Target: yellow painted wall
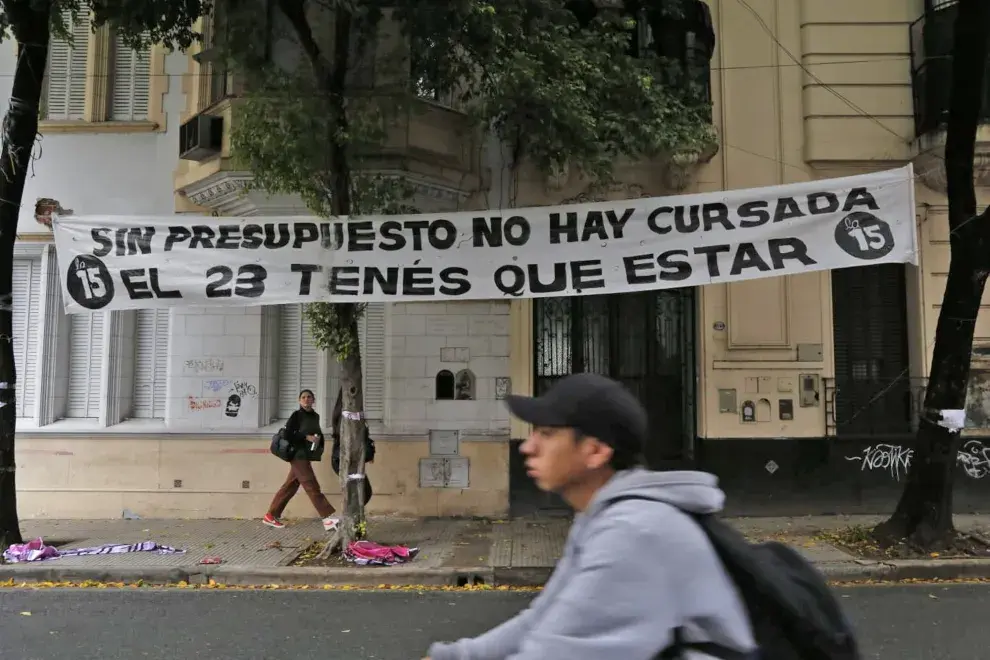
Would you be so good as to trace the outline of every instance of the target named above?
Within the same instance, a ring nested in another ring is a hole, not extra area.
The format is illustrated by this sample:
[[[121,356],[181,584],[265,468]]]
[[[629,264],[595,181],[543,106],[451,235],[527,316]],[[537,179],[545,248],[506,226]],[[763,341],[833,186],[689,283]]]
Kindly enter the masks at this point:
[[[711,0],[718,45],[712,64],[714,116],[720,139],[719,153],[698,171],[688,191],[735,189],[853,175],[903,165],[917,158],[922,149],[914,138],[909,29],[923,11],[923,0],[745,0]],[[821,380],[834,377],[831,285],[829,272],[703,287],[699,294],[697,427],[699,436],[710,438],[771,437],[820,437],[826,433],[825,390]],[[921,266],[907,268],[911,376],[926,376],[948,261],[946,196],[922,183],[924,171],[916,179]],[[515,391],[531,391],[532,328],[528,302],[517,303],[513,328],[513,383]],[[735,389],[738,401],[767,399],[772,422],[742,423],[739,413],[719,413],[718,389]],[[548,192],[542,179],[522,182],[519,204],[554,203],[577,193],[573,185]],[[662,182],[642,167],[622,170],[620,180],[635,194],[665,194]],[[802,373],[819,378],[820,406],[800,407],[798,388]],[[798,346],[821,345],[822,360],[798,362]],[[990,315],[982,313],[977,325],[977,343],[990,343]],[[794,399],[794,421],[778,421],[778,399]],[[520,424],[511,429],[515,438],[527,430]],[[984,204],[990,202],[990,189],[982,195]],[[990,133],[980,137],[990,145]]]
[[[923,13],[923,0],[800,0],[800,50],[791,50],[807,68],[802,77],[806,160],[815,163],[829,161],[905,161],[913,157],[911,139],[914,133],[910,69],[909,25]]]
[[[83,437],[20,433],[17,455],[19,513],[22,518],[118,518],[126,508],[145,518],[172,518],[261,517],[267,510],[270,500],[287,475],[287,465],[267,452],[270,438],[255,436],[124,435],[94,439]],[[418,459],[429,454],[428,443],[419,439],[398,439],[376,440],[376,461],[366,469],[375,492],[367,510],[373,515],[392,514],[423,516],[506,515],[508,499],[508,443],[464,438],[460,453],[470,461],[469,489],[419,488],[418,483]],[[334,507],[341,508],[340,487],[327,459],[314,465],[320,483]],[[316,512],[301,489],[286,511],[286,517],[316,517]]]

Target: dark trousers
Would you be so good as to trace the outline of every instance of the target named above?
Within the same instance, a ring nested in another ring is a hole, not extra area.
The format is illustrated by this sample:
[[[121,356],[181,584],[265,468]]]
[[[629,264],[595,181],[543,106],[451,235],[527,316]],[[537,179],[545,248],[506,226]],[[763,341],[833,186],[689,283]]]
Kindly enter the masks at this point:
[[[321,518],[325,518],[333,514],[335,510],[322,492],[310,461],[306,460],[292,460],[290,464],[290,470],[286,480],[276,493],[269,508],[269,513],[276,518],[280,517],[289,502],[301,486],[308,496]]]

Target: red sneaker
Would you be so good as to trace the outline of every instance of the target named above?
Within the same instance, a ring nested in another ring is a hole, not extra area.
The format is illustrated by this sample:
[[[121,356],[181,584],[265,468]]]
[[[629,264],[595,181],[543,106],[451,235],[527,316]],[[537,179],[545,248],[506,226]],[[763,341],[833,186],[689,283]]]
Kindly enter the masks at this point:
[[[285,527],[285,524],[271,514],[270,513],[266,513],[261,522],[266,525],[274,528],[281,529]]]

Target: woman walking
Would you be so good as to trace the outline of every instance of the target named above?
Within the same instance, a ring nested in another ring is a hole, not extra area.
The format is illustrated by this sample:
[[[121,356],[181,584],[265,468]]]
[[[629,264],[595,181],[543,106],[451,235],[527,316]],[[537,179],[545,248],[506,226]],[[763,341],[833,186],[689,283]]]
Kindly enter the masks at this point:
[[[315,398],[312,390],[304,389],[299,396],[300,408],[289,417],[284,428],[286,436],[296,449],[295,457],[290,463],[290,469],[286,480],[276,493],[267,512],[262,520],[263,524],[276,528],[285,528],[280,518],[286,506],[301,486],[308,496],[322,519],[323,526],[326,531],[334,531],[339,523],[339,518],[333,516],[335,510],[322,492],[310,462],[319,460],[322,453],[323,436],[321,428],[320,417],[312,408]]]

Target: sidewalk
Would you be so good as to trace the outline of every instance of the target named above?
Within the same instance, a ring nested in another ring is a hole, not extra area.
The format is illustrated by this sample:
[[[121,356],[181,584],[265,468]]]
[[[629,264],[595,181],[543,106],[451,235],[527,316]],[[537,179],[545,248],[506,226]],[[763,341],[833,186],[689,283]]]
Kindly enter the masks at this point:
[[[379,586],[438,585],[541,586],[562,552],[570,521],[556,518],[520,519],[509,521],[375,518],[369,521],[370,539],[420,548],[417,559],[399,567],[362,567],[345,564],[326,568],[293,566],[293,562],[315,542],[326,538],[317,520],[296,521],[280,531],[251,520],[92,520],[26,521],[21,525],[26,539],[40,537],[61,549],[149,541],[186,550],[183,554],[161,555],[149,552],[63,558],[34,563],[0,566],[0,585],[6,582],[91,582],[169,584],[284,585]],[[727,519],[753,541],[778,540],[798,549],[832,581],[990,578],[990,559],[864,560],[814,538],[819,531],[879,522],[876,516],[816,516],[807,517]],[[990,516],[956,516],[958,529],[990,536]],[[221,565],[204,565],[199,562],[210,556],[221,557]]]

